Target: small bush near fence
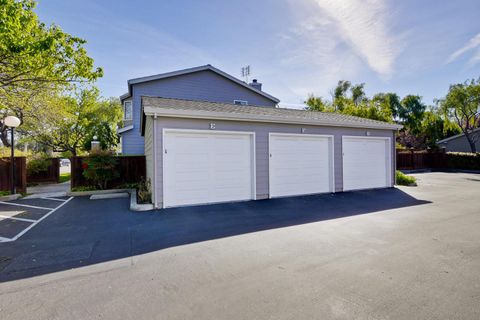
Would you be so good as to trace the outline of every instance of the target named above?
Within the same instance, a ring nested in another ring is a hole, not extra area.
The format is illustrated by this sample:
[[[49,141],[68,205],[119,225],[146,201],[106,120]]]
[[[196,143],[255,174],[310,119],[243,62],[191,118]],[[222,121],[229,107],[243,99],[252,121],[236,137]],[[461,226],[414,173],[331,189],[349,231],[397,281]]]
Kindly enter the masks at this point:
[[[38,174],[38,173],[47,171],[49,167],[51,164],[51,160],[46,157],[40,156],[35,156],[27,159],[27,174],[30,175]]]
[[[396,173],[396,184],[398,185],[409,186],[416,185],[416,178],[411,176],[409,176],[397,170]]]
[[[98,157],[94,159],[91,157],[71,157],[71,189],[77,191],[86,189],[90,190],[104,188],[122,188],[125,186],[136,186],[146,174],[146,165],[145,156],[114,156],[110,155],[106,157]]]
[[[447,159],[448,169],[474,170],[480,170],[480,153],[465,153],[447,152]]]
[[[115,169],[119,161],[114,157],[112,153],[107,151],[99,150],[100,151],[92,152],[90,155],[83,163],[83,176],[94,186],[100,189],[106,189],[109,182],[120,176],[120,174]]]

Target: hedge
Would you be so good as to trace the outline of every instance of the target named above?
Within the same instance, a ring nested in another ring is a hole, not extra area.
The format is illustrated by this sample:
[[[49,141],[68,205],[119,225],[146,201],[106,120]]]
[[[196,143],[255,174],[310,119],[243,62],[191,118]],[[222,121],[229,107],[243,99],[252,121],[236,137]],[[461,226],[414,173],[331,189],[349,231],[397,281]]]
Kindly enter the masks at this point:
[[[448,168],[451,169],[474,170],[480,170],[480,153],[465,153],[453,152],[449,152],[445,155],[447,155],[447,160]]]

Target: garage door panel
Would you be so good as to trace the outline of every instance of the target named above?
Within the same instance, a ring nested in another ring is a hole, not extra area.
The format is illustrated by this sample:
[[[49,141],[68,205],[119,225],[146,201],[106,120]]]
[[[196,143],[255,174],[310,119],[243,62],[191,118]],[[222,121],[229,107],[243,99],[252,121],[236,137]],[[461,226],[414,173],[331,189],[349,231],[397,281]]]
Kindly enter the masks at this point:
[[[390,144],[389,140],[384,138],[354,137],[343,137],[343,187],[344,191],[351,190],[378,188],[388,187],[390,183],[389,181],[390,169],[390,155],[389,157]]]
[[[271,134],[270,138],[269,147],[271,156],[270,161],[270,196],[275,197],[328,192],[333,192],[333,184],[332,180],[333,176],[333,138],[322,136],[291,135]]]
[[[173,206],[253,199],[254,194],[253,179],[254,173],[252,155],[253,143],[252,134],[234,134],[215,132],[202,133],[198,132],[186,132],[166,131],[164,138],[165,148],[167,152],[164,156],[164,206]]]

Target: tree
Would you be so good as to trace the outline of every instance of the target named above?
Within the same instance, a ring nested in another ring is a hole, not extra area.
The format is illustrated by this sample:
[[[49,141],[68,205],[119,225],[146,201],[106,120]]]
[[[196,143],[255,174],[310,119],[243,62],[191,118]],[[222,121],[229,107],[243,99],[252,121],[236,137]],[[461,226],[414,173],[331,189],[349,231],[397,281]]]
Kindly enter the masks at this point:
[[[312,111],[316,111],[325,112],[332,111],[329,102],[324,100],[322,97],[317,97],[313,95],[309,95],[308,99],[304,102],[307,106],[307,110]]]
[[[421,123],[421,132],[424,137],[425,143],[425,147],[429,147],[433,148],[437,147],[436,143],[440,140],[460,133],[459,127],[449,119],[444,117],[443,116],[440,111],[432,107],[424,113],[423,119]]]
[[[346,95],[351,86],[351,85],[350,81],[340,80],[337,85],[333,91],[333,105],[336,111],[337,110],[342,110],[347,102],[348,98]]]
[[[367,98],[366,97],[364,89],[365,83],[361,83],[361,84],[352,85],[350,89],[352,98],[352,100],[355,106],[357,106],[363,101]]]
[[[413,134],[419,134],[421,129],[421,123],[423,119],[424,113],[426,109],[426,105],[422,102],[422,98],[417,95],[406,95],[402,100],[398,111],[398,115],[400,122],[404,125],[405,129],[409,131]]]
[[[480,79],[476,80],[472,79],[461,84],[455,84],[450,86],[449,91],[444,99],[438,101],[439,104],[443,111],[450,117],[454,119],[464,134],[468,142],[473,153],[477,152],[475,143],[478,138],[473,132],[476,129],[480,127]]]
[[[88,56],[84,48],[85,40],[70,35],[64,32],[56,25],[47,26],[39,21],[37,15],[33,12],[36,2],[32,0],[0,0],[0,115],[15,114],[23,121],[25,116],[29,115],[29,102],[34,96],[46,91],[56,90],[74,83],[93,81],[102,76],[103,72],[100,68],[94,68],[93,59]],[[0,124],[0,138],[4,145],[8,146],[6,127]],[[17,103],[24,100],[26,103]]]
[[[80,150],[89,150],[91,141],[96,135],[102,149],[113,149],[118,143],[118,137],[116,133],[117,126],[121,120],[122,114],[120,102],[116,99],[101,99],[98,89],[94,88],[80,90],[75,96],[57,96],[57,95],[45,97],[38,102],[47,107],[41,109],[41,121],[27,122],[22,130],[37,143],[50,147],[56,152],[70,152],[73,156],[77,155]]]
[[[384,114],[389,113],[393,119],[397,119],[399,110],[402,108],[400,97],[395,93],[378,93],[373,96],[372,101],[376,106],[379,110],[380,108]]]

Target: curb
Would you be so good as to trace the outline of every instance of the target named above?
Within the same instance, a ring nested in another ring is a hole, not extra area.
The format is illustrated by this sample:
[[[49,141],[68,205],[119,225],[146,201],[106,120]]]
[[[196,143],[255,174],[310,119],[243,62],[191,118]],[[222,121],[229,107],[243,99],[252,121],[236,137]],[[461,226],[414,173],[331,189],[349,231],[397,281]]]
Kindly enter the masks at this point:
[[[83,191],[67,192],[67,196],[88,196],[101,195],[115,193],[130,193],[130,210],[135,211],[149,211],[155,209],[153,204],[141,204],[137,203],[137,196],[136,189],[109,189],[107,190],[101,190]]]
[[[0,201],[10,201],[19,199],[22,195],[20,194],[16,194],[12,195],[0,196]]]
[[[136,189],[131,189],[129,190],[130,194],[130,210],[135,211],[147,211],[154,210],[154,205],[150,203],[151,204],[141,204],[137,203],[137,196]]]
[[[67,196],[86,196],[97,195],[113,193],[120,193],[131,192],[131,189],[109,189],[105,190],[101,190],[83,191],[73,191],[67,192]]]

